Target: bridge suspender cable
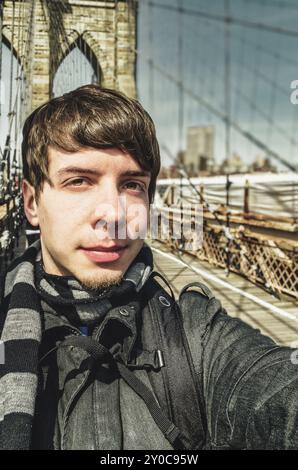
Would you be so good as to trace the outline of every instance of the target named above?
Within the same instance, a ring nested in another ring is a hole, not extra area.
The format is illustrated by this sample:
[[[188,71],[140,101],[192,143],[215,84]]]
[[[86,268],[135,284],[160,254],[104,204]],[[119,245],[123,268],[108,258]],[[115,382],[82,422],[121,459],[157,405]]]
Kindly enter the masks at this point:
[[[182,90],[195,101],[199,103],[224,122],[228,122],[230,126],[234,129],[244,137],[253,143],[259,148],[263,150],[274,159],[278,161],[287,168],[293,172],[296,172],[296,168],[287,161],[276,152],[271,149],[265,144],[260,140],[254,136],[248,131],[242,128],[238,123],[231,119],[223,112],[216,108],[204,98],[196,94],[191,90],[182,85]],[[172,75],[167,72],[156,64],[150,59],[145,59],[162,75],[172,82],[179,86],[179,81]],[[136,48],[135,51],[138,55],[143,56]]]
[[[225,29],[225,111],[228,118],[225,123],[226,152],[226,161],[229,168],[230,156],[230,134],[231,126],[230,128],[231,108],[230,83],[230,29],[228,18],[230,13],[230,0],[224,0],[225,18],[226,16]],[[229,173],[228,171],[226,178],[226,228],[228,233],[230,229],[229,208],[229,195],[231,182],[229,180]],[[230,237],[226,237],[226,249],[225,247],[226,255],[225,259],[226,265],[226,272],[228,276],[230,272],[230,260],[231,256],[230,249],[231,242],[229,238]]]
[[[151,6],[170,11],[175,11],[180,14],[195,17],[195,16],[215,21],[216,22],[224,23],[228,19],[229,23],[242,26],[248,28],[255,29],[259,29],[270,32],[289,36],[298,37],[298,30],[294,30],[292,29],[279,27],[264,23],[251,21],[233,17],[228,15],[228,18],[224,15],[206,12],[201,10],[178,7],[171,5],[167,5],[157,2],[149,0],[142,0],[147,3]]]

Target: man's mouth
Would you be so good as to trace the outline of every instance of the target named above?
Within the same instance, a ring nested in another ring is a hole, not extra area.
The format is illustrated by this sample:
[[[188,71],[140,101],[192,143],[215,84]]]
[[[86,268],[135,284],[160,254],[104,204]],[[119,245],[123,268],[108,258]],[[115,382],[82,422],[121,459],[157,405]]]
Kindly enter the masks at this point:
[[[125,252],[127,246],[122,246],[114,244],[109,246],[97,246],[85,248],[82,248],[82,250],[85,254],[91,261],[98,262],[102,263],[115,261],[121,258]]]

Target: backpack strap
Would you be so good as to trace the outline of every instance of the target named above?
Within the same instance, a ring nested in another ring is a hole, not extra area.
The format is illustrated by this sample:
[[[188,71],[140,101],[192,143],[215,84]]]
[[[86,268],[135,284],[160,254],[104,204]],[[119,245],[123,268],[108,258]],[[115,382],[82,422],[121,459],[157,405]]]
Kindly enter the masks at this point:
[[[181,312],[168,283],[159,273],[153,272],[150,279],[145,283],[152,325],[151,332],[151,338],[147,338],[147,345],[150,341],[162,351],[165,364],[161,371],[166,394],[166,405],[170,419],[181,432],[180,439],[185,449],[203,449],[205,442],[205,414],[199,380],[196,374],[186,334],[184,329]],[[152,278],[157,276],[162,278],[171,291],[171,296]]]
[[[212,320],[212,308],[210,308],[215,297],[213,293],[206,284],[197,281],[187,284],[181,291],[179,297],[179,306],[184,328],[192,358],[195,359],[194,365],[196,377],[198,382],[199,395],[201,407],[204,411],[201,416],[203,420],[202,424],[205,431],[205,449],[208,449],[210,444],[210,437],[208,428],[206,407],[204,395],[204,370],[203,366],[204,350],[204,339],[209,325]]]
[[[208,299],[206,300],[210,300],[210,299],[215,297],[213,293],[206,284],[204,284],[198,281],[187,284],[181,291],[179,297],[179,302],[184,293],[187,292],[190,287],[195,287],[199,288]]]

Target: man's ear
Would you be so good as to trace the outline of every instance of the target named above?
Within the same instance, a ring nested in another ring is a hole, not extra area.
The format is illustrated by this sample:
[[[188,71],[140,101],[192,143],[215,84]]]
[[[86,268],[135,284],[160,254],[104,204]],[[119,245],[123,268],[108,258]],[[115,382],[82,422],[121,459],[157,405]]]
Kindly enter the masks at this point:
[[[24,210],[27,218],[31,225],[36,226],[36,228],[39,224],[37,205],[35,195],[35,189],[28,181],[24,179],[22,182],[22,188],[24,203]]]

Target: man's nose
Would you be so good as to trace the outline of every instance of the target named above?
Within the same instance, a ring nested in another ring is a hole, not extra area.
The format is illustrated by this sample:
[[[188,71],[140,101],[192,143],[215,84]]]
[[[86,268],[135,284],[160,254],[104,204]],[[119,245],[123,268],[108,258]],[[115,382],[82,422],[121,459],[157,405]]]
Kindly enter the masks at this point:
[[[113,188],[111,185],[106,187],[104,191],[97,197],[94,217],[95,219],[95,229],[98,231],[109,232],[109,236],[116,236],[117,232],[123,231],[126,223],[126,202],[124,196],[120,194],[117,188]]]
[[[118,190],[114,188],[110,185],[105,185],[104,187],[100,188],[96,195],[96,209],[99,213],[107,206],[114,207],[112,208],[117,208],[119,196],[119,194]]]

